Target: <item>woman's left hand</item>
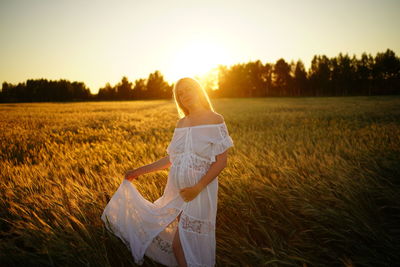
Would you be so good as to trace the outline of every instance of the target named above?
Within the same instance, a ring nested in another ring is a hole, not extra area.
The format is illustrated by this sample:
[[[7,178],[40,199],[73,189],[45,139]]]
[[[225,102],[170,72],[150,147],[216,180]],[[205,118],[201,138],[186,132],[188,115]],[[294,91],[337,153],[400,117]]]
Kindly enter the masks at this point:
[[[180,190],[180,194],[184,201],[187,202],[188,202],[194,199],[201,191],[201,189],[199,185],[194,185],[196,186],[188,187],[184,188]]]

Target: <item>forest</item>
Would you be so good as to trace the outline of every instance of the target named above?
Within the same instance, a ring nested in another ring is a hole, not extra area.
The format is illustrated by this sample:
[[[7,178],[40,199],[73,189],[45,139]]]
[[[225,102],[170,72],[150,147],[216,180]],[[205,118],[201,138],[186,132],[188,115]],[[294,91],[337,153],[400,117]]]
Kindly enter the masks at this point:
[[[205,78],[196,77],[202,84],[211,98],[230,97],[275,97],[328,96],[351,96],[394,95],[400,94],[400,58],[390,48],[383,52],[379,52],[374,56],[365,52],[359,58],[355,55],[351,56],[342,53],[330,58],[325,55],[314,55],[310,67],[307,71],[302,60],[288,62],[282,58],[278,59],[275,63],[263,63],[259,60],[235,64],[230,66],[220,65]],[[97,94],[92,94],[90,89],[83,82],[71,81],[64,79],[54,81],[43,78],[39,79],[29,79],[25,82],[14,84],[3,82],[0,94],[0,102],[33,102],[66,101],[117,100],[171,99],[174,84],[169,84],[160,71],[156,70],[145,78],[141,78],[131,81],[125,75],[115,86],[107,82],[104,87],[100,88]]]

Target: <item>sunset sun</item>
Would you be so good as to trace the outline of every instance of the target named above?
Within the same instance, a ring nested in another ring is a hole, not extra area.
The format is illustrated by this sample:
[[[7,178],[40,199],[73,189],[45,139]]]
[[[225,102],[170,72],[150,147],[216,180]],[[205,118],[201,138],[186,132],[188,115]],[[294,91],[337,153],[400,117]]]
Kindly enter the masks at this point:
[[[171,60],[170,68],[168,74],[168,75],[172,80],[176,80],[181,77],[188,76],[202,75],[209,71],[213,68],[220,64],[225,64],[229,61],[229,56],[228,49],[219,44],[211,42],[203,41],[193,41],[188,43],[178,50]]]

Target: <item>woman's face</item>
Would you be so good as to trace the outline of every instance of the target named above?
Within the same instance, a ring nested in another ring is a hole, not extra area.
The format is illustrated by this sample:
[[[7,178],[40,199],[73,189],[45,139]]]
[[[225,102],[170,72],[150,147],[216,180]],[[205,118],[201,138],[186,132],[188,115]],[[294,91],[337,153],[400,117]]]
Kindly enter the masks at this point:
[[[182,87],[178,88],[177,93],[177,95],[182,104],[187,108],[198,102],[198,95],[196,91],[193,87],[189,86],[187,87]]]

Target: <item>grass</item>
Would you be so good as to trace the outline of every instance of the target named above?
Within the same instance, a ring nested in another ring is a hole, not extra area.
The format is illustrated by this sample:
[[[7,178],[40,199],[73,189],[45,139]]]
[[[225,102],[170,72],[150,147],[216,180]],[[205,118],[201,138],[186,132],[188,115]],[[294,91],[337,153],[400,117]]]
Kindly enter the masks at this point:
[[[219,176],[219,195],[216,233],[218,266],[392,266],[400,261],[400,163],[400,97],[381,96],[377,97],[274,98],[213,99],[215,110],[224,117],[235,146],[230,149],[228,165]],[[126,170],[150,163],[164,156],[177,119],[173,101],[146,101],[67,103],[0,104],[0,266],[134,266],[133,259],[124,244],[105,229],[100,217],[106,204],[119,185]],[[168,169],[141,176],[135,183],[145,198],[154,201],[162,195],[168,176]],[[144,266],[160,266],[146,257]]]

